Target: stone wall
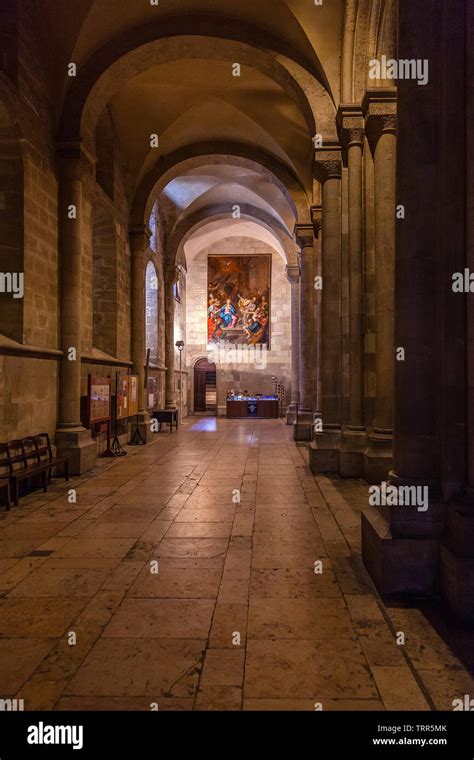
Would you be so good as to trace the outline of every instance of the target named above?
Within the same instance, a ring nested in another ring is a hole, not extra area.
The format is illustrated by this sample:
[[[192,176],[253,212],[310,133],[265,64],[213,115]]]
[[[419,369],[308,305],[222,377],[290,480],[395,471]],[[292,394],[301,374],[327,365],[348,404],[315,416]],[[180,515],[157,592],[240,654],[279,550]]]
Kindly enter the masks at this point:
[[[0,272],[24,273],[24,298],[13,300],[11,294],[0,293],[0,441],[44,431],[53,434],[56,426],[58,374],[58,289],[58,191],[55,173],[54,140],[54,110],[47,47],[43,33],[40,9],[30,2],[8,3],[10,19],[15,18],[15,22],[9,31],[11,46],[7,45],[2,67],[7,77],[0,82],[0,259]],[[15,63],[9,56],[9,52],[14,53]]]
[[[207,259],[210,254],[237,255],[272,254],[270,345],[269,351],[256,357],[250,352],[238,362],[217,364],[217,390],[219,413],[225,413],[226,391],[231,388],[257,393],[272,393],[272,375],[287,386],[287,401],[290,397],[291,359],[291,303],[290,286],[285,273],[285,263],[280,255],[264,243],[252,238],[231,237],[216,243],[201,251],[188,266],[187,285],[186,330],[188,385],[191,410],[193,406],[193,368],[198,359],[207,356],[212,361],[216,355],[207,350]]]
[[[58,378],[58,363],[55,358],[41,359],[25,356],[10,356],[0,355],[0,442],[46,431],[53,437],[56,426],[56,398]]]

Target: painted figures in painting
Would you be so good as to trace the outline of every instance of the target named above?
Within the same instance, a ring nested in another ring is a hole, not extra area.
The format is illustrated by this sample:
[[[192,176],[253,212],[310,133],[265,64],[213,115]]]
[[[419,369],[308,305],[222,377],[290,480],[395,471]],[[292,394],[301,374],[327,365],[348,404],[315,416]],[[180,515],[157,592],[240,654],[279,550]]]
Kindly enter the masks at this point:
[[[213,256],[208,258],[208,343],[224,341],[235,343],[258,344],[269,344],[269,316],[270,278],[271,256]]]

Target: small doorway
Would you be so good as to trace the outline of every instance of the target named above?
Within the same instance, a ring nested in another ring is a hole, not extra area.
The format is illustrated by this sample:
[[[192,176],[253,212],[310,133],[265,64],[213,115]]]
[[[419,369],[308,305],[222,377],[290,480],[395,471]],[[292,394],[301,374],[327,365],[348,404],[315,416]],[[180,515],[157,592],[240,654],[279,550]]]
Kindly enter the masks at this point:
[[[217,398],[216,375],[216,367],[214,363],[210,363],[205,357],[197,361],[194,367],[194,413],[208,413],[217,414]]]

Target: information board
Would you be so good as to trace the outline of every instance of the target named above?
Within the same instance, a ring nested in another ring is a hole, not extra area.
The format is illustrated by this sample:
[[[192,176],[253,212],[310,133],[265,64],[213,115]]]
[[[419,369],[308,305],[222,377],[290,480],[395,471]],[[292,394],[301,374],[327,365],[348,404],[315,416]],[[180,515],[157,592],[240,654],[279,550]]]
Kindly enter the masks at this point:
[[[111,379],[89,375],[88,378],[88,421],[89,425],[97,422],[106,421],[111,419]]]
[[[157,406],[158,386],[158,379],[155,377],[148,377],[148,408],[153,409]]]
[[[134,416],[138,414],[139,407],[138,400],[138,383],[139,379],[137,375],[128,375],[129,381],[129,416]]]
[[[117,419],[123,419],[128,418],[130,414],[129,393],[129,375],[118,373],[116,375],[116,413]]]

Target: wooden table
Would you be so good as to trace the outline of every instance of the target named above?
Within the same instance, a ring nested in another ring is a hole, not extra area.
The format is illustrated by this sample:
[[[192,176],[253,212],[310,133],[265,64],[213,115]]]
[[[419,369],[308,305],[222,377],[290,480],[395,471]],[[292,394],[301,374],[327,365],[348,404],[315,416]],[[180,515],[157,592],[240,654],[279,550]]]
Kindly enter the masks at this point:
[[[240,418],[279,419],[279,403],[277,399],[227,399],[227,418],[233,419]]]
[[[168,410],[154,410],[151,415],[153,419],[157,420],[159,423],[159,432],[161,432],[161,423],[169,424],[170,428],[170,433],[174,432],[173,431],[173,423],[178,431],[178,409],[170,409]]]

